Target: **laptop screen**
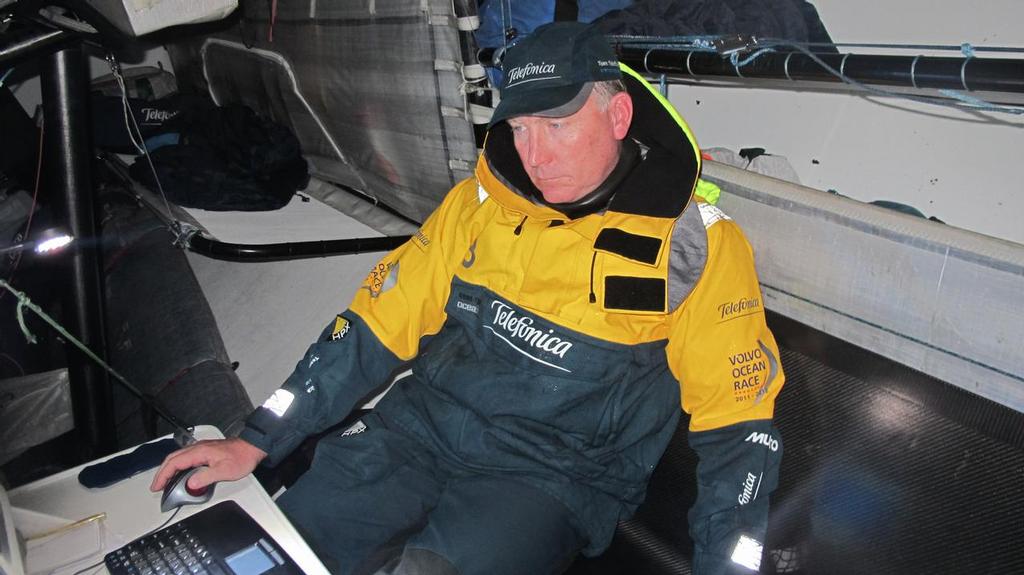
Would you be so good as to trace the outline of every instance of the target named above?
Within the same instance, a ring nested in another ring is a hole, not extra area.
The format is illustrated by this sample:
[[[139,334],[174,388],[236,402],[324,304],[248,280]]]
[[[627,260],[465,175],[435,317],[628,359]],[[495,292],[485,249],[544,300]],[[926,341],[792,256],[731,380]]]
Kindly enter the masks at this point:
[[[20,549],[15,532],[12,507],[5,489],[0,484],[0,575],[21,575],[25,572]]]

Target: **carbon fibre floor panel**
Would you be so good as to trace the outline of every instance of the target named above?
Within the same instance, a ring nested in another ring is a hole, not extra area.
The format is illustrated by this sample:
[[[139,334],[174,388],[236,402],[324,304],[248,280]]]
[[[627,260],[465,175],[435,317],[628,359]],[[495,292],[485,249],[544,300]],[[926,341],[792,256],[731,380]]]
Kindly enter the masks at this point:
[[[1024,415],[793,323],[779,320],[772,323],[784,346],[783,363],[790,379],[777,408],[777,420],[786,444],[782,482],[772,510],[768,549],[789,549],[803,573],[1023,573],[1024,557],[1019,544],[1024,536],[1024,444]]]
[[[851,574],[1024,573],[1024,447],[1024,415],[779,316],[770,316],[770,323],[782,348],[782,360],[788,379],[776,408],[776,423],[782,433],[785,448],[780,486],[773,498],[769,534],[761,569],[765,573]],[[692,545],[687,534],[686,513],[693,500],[695,456],[686,444],[684,421],[653,476],[647,499],[634,518],[621,524],[612,548],[600,559],[578,561],[569,573],[607,574],[688,573]]]

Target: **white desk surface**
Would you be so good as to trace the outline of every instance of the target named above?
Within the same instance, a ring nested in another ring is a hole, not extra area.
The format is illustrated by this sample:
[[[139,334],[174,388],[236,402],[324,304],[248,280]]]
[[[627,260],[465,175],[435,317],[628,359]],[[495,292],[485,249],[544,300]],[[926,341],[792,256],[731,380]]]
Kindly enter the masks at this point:
[[[53,572],[60,574],[70,573],[103,560],[105,553],[114,550],[164,523],[174,511],[165,513],[159,510],[160,492],[153,493],[148,488],[157,468],[149,470],[105,488],[88,489],[77,481],[78,474],[86,464],[79,466],[20,487],[8,493],[15,512],[16,527],[19,510],[27,515],[44,514],[71,523],[98,513],[106,513],[98,531],[101,548],[85,557],[82,550],[68,549],[68,545],[50,546],[69,553],[69,558],[77,560]],[[227,499],[233,499],[256,520],[284,549],[305,573],[312,575],[329,573],[255,478],[250,475],[238,481],[217,483],[213,498],[205,504],[183,506],[173,522],[178,521],[206,507]],[[214,439],[224,436],[213,426],[198,426],[195,431],[197,439]],[[26,558],[30,568],[34,564],[31,549]],[[105,568],[99,567],[86,573],[106,573]],[[113,454],[97,461],[108,459],[120,454]]]

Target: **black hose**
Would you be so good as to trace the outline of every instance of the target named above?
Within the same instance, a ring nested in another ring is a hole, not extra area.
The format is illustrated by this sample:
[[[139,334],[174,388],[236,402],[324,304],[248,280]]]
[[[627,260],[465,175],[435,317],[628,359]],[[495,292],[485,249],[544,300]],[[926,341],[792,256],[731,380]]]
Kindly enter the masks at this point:
[[[129,194],[144,205],[176,234],[184,239],[183,244],[191,251],[221,260],[245,262],[267,262],[372,252],[389,251],[405,243],[411,236],[405,235],[266,244],[241,244],[225,242],[207,237],[199,231],[184,232],[181,224],[158,208],[157,200],[148,189],[132,180],[121,160],[108,154],[101,154],[102,163],[121,183]],[[398,217],[404,217],[380,204],[379,207]],[[351,193],[359,193],[347,187]]]
[[[218,241],[196,233],[189,237],[186,243],[190,250],[213,258],[231,261],[258,262],[280,261],[372,252],[389,251],[403,244],[410,239],[409,235],[341,239],[269,244],[239,244]]]

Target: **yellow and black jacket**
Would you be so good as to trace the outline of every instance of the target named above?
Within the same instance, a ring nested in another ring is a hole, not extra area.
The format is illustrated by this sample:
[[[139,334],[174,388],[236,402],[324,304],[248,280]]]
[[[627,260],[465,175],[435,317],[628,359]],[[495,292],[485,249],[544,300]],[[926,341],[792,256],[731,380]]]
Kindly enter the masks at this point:
[[[513,148],[506,124],[491,129],[474,178],[459,183],[411,240],[383,258],[367,278],[348,310],[332,321],[283,386],[295,400],[287,409],[259,408],[242,436],[278,460],[306,436],[337,422],[402,363],[411,362],[413,376],[401,379],[377,406],[375,411],[441,456],[472,471],[517,475],[564,501],[589,539],[589,555],[606,548],[618,520],[629,516],[644,497],[647,481],[675,429],[681,407],[690,414],[690,442],[699,455],[699,498],[689,517],[700,568],[714,571],[726,564],[741,534],[763,542],[768,494],[774,488],[781,448],[771,423],[774,401],[784,381],[774,340],[767,328],[751,250],[738,227],[714,206],[692,199],[700,169],[700,154],[684,122],[638,75],[623,67],[636,112],[629,136],[644,148],[644,157],[623,181],[605,210],[574,219],[529,199],[530,183]]]

